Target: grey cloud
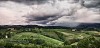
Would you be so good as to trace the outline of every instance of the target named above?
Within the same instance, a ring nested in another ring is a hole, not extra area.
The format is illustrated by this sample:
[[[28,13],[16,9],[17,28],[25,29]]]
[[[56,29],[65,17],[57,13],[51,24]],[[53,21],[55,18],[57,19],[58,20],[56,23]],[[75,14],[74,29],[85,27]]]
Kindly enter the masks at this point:
[[[83,0],[84,2],[84,6],[87,7],[96,7],[100,6],[100,0]]]
[[[11,1],[21,3],[28,5],[38,4],[42,4],[48,1],[49,0],[0,0],[1,1]]]
[[[9,0],[11,1],[0,1],[0,25],[6,24],[11,25],[19,24],[22,25],[28,24],[29,25],[48,25],[52,26],[50,25],[57,26],[68,26],[73,27],[77,26],[81,23],[100,23],[100,11],[97,11],[100,9],[96,6],[99,6],[99,0],[94,0],[96,1],[90,0],[92,1],[88,0],[13,0],[15,1]],[[6,18],[7,16],[7,20]],[[8,13],[10,14],[7,14]],[[6,20],[8,21],[5,21]]]
[[[47,15],[49,16],[45,16],[41,17],[39,16],[35,17],[31,16],[27,16],[27,19],[30,21],[36,21],[47,20],[48,18],[52,18],[56,16],[52,15],[54,16]]]

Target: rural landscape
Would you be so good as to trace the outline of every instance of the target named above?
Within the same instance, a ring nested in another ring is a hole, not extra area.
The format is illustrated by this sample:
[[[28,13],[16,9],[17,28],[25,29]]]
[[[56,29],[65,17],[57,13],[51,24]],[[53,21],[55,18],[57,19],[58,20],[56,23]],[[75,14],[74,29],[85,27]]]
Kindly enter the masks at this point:
[[[100,48],[100,0],[0,0],[0,48]]]
[[[100,28],[94,28],[86,26],[86,28],[84,27],[82,28],[76,27],[77,28],[73,27],[75,28],[68,27],[52,26],[44,26],[30,25],[25,25],[27,26],[22,25],[24,26],[20,25],[11,26],[7,25],[3,25],[5,26],[0,26],[0,48],[100,48]],[[96,27],[98,27],[97,25]]]

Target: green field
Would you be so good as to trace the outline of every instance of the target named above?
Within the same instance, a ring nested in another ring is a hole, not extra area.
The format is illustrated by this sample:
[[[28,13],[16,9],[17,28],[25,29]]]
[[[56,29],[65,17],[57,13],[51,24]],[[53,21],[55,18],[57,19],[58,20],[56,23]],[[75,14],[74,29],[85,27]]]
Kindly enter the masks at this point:
[[[100,32],[98,31],[80,30],[81,31],[75,30],[73,32],[73,29],[51,29],[37,28],[31,28],[17,29],[9,28],[11,29],[7,28],[9,29],[1,29],[0,32],[0,47],[5,48],[100,48]]]

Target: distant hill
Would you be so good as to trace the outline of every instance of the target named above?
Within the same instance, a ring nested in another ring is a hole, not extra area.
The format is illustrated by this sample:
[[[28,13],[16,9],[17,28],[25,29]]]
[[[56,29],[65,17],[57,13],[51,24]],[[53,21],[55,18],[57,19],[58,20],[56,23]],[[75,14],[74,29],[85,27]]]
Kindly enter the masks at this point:
[[[100,28],[100,23],[81,23],[80,25],[75,28]]]
[[[40,28],[53,29],[61,29],[74,28],[100,28],[100,23],[81,23],[79,26],[75,27],[70,27],[58,26],[45,26],[33,25],[0,25],[0,28]]]
[[[71,28],[69,27],[56,26],[45,26],[33,25],[0,25],[0,28],[39,28],[52,29],[62,29]]]

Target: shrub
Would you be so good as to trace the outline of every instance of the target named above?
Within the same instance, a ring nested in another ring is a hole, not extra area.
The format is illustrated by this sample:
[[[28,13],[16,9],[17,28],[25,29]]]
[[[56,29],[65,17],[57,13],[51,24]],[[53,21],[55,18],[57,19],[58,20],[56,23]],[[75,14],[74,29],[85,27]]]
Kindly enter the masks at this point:
[[[5,46],[6,44],[7,43],[3,40],[0,40],[0,46]]]
[[[45,41],[41,39],[36,39],[36,41],[35,39],[33,43],[39,45],[41,45],[45,43]]]
[[[100,44],[99,46],[100,42],[100,41],[98,41],[92,36],[85,38],[79,42],[77,46],[80,48],[80,47],[83,48],[99,48]]]

